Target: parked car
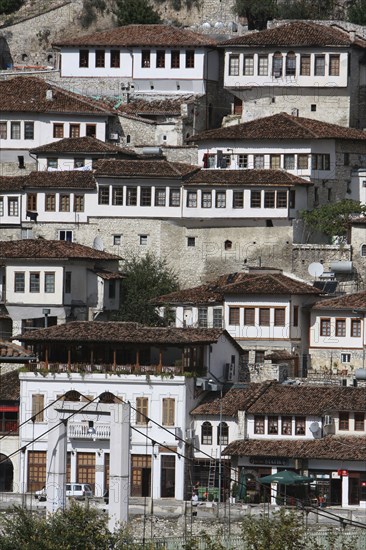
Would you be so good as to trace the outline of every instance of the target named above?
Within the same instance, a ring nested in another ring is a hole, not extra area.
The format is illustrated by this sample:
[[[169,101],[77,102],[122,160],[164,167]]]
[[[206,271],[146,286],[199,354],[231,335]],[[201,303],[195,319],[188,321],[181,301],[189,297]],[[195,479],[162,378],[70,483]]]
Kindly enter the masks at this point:
[[[37,499],[40,501],[45,501],[47,497],[46,488],[44,485],[41,490],[36,491],[34,495],[36,499]]]
[[[93,492],[91,487],[89,484],[73,483],[67,483],[66,486],[66,497],[72,497],[77,499],[88,498],[92,497],[93,496]]]

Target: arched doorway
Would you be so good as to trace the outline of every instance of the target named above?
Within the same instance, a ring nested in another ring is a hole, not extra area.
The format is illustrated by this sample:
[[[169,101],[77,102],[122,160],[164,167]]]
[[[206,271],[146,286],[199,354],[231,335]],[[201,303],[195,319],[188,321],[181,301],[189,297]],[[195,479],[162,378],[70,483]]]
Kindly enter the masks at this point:
[[[11,492],[13,489],[13,480],[14,470],[12,462],[6,455],[0,453],[0,492]]]

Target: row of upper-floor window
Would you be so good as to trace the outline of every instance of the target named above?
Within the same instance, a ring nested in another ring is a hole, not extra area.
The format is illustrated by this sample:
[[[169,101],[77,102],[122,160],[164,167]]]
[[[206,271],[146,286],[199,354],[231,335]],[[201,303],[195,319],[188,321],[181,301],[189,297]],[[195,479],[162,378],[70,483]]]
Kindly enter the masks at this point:
[[[167,206],[174,207],[179,207],[181,204],[181,191],[177,188],[170,188],[168,193],[166,188],[136,187],[125,187],[105,186],[101,185],[98,191],[98,204],[103,205],[110,205],[112,195],[112,205],[120,206],[124,205],[129,206],[150,206],[163,207]],[[258,191],[250,190],[250,207],[253,208],[295,208],[295,190],[285,191]],[[227,200],[228,194],[226,190],[187,190],[186,195],[186,208],[196,208],[200,206],[202,208],[227,208],[228,204]],[[232,208],[237,209],[241,209],[245,207],[245,194],[243,190],[232,191]],[[167,198],[170,199],[167,205]]]
[[[55,293],[55,272],[46,272],[42,273],[38,271],[34,271],[30,272],[18,271],[20,272],[14,272],[14,293],[25,293],[27,288],[29,293],[40,293],[41,291],[45,293]]]
[[[352,420],[353,422],[353,426],[355,431],[365,431],[365,412],[354,412],[353,414],[346,411],[341,411],[343,412],[339,412],[339,421],[338,426],[339,430],[346,431],[350,430]]]
[[[334,319],[328,318],[321,318],[319,324],[319,330],[320,336],[329,337],[327,336],[345,337],[349,336],[354,337],[361,337],[362,327],[362,323],[361,319],[352,319],[338,318]]]
[[[293,77],[298,76],[339,76],[340,72],[340,54],[296,54],[293,50],[285,54],[279,51],[271,55],[263,54],[231,54],[229,57],[229,65],[228,70],[229,76],[267,76],[270,74],[277,79],[283,76]]]
[[[236,326],[242,325],[247,326],[270,326],[270,325],[282,327],[286,325],[286,307],[278,307],[270,308],[272,307],[246,306],[229,306],[229,325]],[[297,328],[299,321],[299,306],[293,306],[292,315],[292,325]]]
[[[163,68],[178,69],[183,67],[188,68],[194,68],[195,64],[195,51],[191,49],[183,50],[170,50],[160,49],[156,50],[144,49],[141,52],[141,68],[152,68],[152,60],[155,59],[154,68]],[[120,50],[115,49],[111,51],[108,57],[105,49],[96,49],[94,55],[94,64],[95,68],[106,68],[106,61],[109,57],[109,68],[120,68]],[[90,68],[90,49],[81,49],[79,52],[79,68]]]
[[[303,416],[276,416],[254,415],[254,434],[258,435],[262,435],[266,434],[271,435],[285,435],[292,436],[290,435],[304,436],[306,433],[306,418]]]
[[[25,140],[34,140],[35,133],[34,132],[34,121],[0,121],[0,139],[7,140],[7,139],[16,140],[24,139]],[[74,123],[67,124],[63,123],[53,123],[53,138],[62,138],[67,137],[76,138],[81,137],[80,124]],[[85,135],[89,137],[96,137],[96,124],[85,124]],[[68,126],[68,132],[65,131]]]
[[[235,166],[242,169],[274,169],[297,170],[307,170],[310,168],[313,170],[330,170],[330,154],[323,153],[305,154],[286,153],[284,154],[277,153],[271,154],[246,154],[246,153],[232,154],[224,153],[219,150],[215,153],[205,153],[203,156],[203,167],[213,169],[226,169]]]
[[[73,204],[73,212],[84,212],[85,202],[85,198],[84,194],[55,193],[46,193],[44,196],[44,210],[47,212],[55,212],[56,210],[60,212],[67,212],[71,211],[71,201]],[[32,212],[37,212],[38,208],[38,202],[39,202],[37,193],[27,193],[27,211]]]
[[[216,441],[217,445],[227,445],[229,442],[229,425],[225,422],[221,422],[217,425],[216,432]],[[204,421],[201,426],[201,445],[213,445],[213,427],[210,421]]]

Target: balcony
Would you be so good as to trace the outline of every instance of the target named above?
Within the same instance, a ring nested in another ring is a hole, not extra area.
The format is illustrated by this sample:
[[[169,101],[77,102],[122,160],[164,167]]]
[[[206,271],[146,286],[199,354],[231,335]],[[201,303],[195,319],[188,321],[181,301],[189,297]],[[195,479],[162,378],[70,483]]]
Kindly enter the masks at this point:
[[[68,432],[67,434],[70,439],[98,440],[106,440],[110,439],[110,424],[103,424],[95,423],[94,425],[95,433],[89,433],[89,427],[88,423],[69,422],[68,427]]]

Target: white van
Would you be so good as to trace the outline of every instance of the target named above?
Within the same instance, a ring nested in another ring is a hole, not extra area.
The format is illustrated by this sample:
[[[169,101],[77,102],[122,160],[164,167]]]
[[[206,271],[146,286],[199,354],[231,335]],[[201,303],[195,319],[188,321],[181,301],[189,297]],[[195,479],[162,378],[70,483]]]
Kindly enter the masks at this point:
[[[78,499],[85,498],[89,498],[93,496],[93,492],[91,487],[89,484],[73,483],[67,483],[66,486],[66,497],[72,497]]]

